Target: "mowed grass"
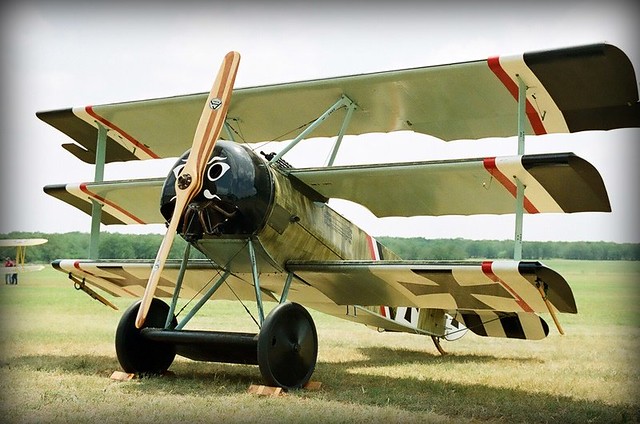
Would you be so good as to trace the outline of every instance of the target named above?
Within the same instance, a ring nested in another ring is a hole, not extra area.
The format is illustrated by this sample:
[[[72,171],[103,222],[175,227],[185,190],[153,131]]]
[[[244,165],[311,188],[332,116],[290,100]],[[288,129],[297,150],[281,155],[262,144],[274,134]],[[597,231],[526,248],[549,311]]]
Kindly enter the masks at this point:
[[[113,339],[120,315],[133,299],[115,299],[122,311],[113,311],[74,289],[66,276],[52,270],[22,275],[19,286],[0,286],[2,356],[0,362],[1,422],[100,422],[104,423],[213,422],[346,422],[505,422],[606,423],[639,421],[637,364],[639,343],[640,262],[617,262],[551,261],[547,263],[565,276],[574,290],[580,314],[559,316],[566,335],[559,335],[547,313],[543,315],[552,328],[550,336],[539,342],[481,338],[470,333],[457,342],[442,342],[449,355],[440,357],[429,338],[406,334],[377,333],[363,326],[313,312],[320,338],[319,360],[313,380],[323,383],[320,391],[295,390],[278,399],[247,394],[249,384],[262,384],[258,367],[203,363],[177,358],[171,368],[173,375],[120,382],[108,378],[118,368]],[[241,306],[234,302],[219,302],[208,305],[193,326],[238,331],[258,331]]]

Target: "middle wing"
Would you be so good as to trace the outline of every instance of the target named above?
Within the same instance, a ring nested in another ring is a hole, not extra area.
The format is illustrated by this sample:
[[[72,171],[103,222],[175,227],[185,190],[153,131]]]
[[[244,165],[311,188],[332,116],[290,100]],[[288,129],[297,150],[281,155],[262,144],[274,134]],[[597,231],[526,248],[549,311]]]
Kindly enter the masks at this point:
[[[310,187],[326,198],[338,198],[353,201],[366,207],[378,217],[395,216],[419,216],[494,214],[513,213],[516,193],[516,178],[525,185],[525,211],[529,213],[550,212],[566,213],[592,211],[610,212],[610,204],[604,184],[599,173],[590,163],[571,153],[531,155],[509,157],[410,163],[329,167],[291,170],[289,175]]]
[[[90,216],[92,212],[92,201],[98,202],[102,207],[101,219],[103,224],[109,225],[114,224],[156,224],[166,222],[160,212],[160,199],[164,178],[155,178],[138,180],[114,181],[94,183],[75,183],[44,186],[44,192],[79,209]]]
[[[528,213],[558,212],[611,211],[606,190],[599,173],[591,164],[571,153],[508,157],[411,163],[350,166],[289,170],[290,177],[324,198],[342,198],[362,204],[379,217],[390,216],[499,214],[514,212],[515,176],[525,184],[525,206]],[[58,185],[50,185],[44,188],[45,192],[91,215],[91,201],[96,201],[103,206],[102,224],[140,224],[165,223],[159,211],[159,202],[164,178],[151,179]]]

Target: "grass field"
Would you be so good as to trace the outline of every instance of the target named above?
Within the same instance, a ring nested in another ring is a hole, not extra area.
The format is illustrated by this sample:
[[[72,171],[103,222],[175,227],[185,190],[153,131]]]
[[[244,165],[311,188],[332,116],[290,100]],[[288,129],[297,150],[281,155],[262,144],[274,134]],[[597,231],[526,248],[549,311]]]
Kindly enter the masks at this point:
[[[1,422],[149,423],[166,422],[348,422],[505,422],[604,423],[640,421],[638,360],[640,311],[640,262],[597,262],[551,261],[547,263],[564,275],[574,290],[580,314],[559,316],[567,335],[560,336],[554,326],[545,341],[532,342],[481,338],[469,333],[459,341],[442,344],[451,354],[439,357],[429,338],[414,335],[378,333],[364,327],[313,312],[320,338],[319,360],[313,379],[322,383],[321,391],[294,391],[275,399],[246,394],[248,385],[261,382],[258,367],[193,362],[178,357],[171,368],[175,375],[118,382],[108,378],[118,367],[113,340],[120,314],[75,291],[67,277],[50,269],[22,276],[19,286],[0,286],[0,304],[2,320],[0,370]],[[255,331],[251,320],[236,303],[224,302],[209,305],[195,324],[208,328]],[[133,300],[116,298],[115,303],[124,310]]]

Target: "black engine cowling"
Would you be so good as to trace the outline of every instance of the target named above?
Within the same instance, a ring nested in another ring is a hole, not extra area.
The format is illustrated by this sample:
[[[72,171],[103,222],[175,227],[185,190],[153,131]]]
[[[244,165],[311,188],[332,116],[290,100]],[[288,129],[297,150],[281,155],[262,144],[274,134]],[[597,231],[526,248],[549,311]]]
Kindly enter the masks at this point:
[[[208,162],[204,176],[202,189],[193,199],[182,216],[177,230],[187,241],[195,241],[207,236],[244,236],[252,234],[263,226],[273,199],[273,186],[271,174],[266,162],[247,147],[229,141],[219,140]],[[168,222],[171,218],[175,205],[175,182],[190,155],[188,150],[175,164],[164,183],[161,199],[161,213]]]

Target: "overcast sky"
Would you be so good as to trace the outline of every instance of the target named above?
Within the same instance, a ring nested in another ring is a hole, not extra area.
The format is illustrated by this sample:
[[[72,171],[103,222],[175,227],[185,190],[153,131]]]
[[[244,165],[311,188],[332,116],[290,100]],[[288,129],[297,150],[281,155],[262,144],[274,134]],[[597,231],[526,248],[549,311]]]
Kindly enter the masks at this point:
[[[21,231],[65,232],[90,230],[90,217],[43,193],[43,185],[93,180],[93,167],[80,162],[60,147],[67,137],[35,118],[38,111],[208,91],[223,56],[229,50],[241,51],[242,59],[235,87],[240,87],[449,63],[606,41],[623,49],[639,71],[637,8],[629,2],[536,2],[531,6],[508,6],[509,2],[468,2],[442,5],[419,2],[358,2],[348,7],[345,2],[165,2],[150,8],[151,2],[104,2],[22,2],[1,6],[2,79],[1,152],[0,232]],[[638,129],[557,136],[527,137],[527,153],[572,151],[593,163],[601,172],[609,193],[614,213],[525,216],[524,240],[601,240],[639,243]],[[451,157],[477,157],[516,153],[516,139],[443,143],[424,136],[409,137],[400,144],[396,134],[349,142],[339,157],[339,162],[430,160]],[[337,204],[342,213],[375,235],[501,239],[513,238],[514,216],[377,219],[363,211]],[[173,161],[161,161],[160,165],[142,162],[107,165],[105,179],[166,175]],[[162,232],[163,227],[111,226],[103,229],[125,232]],[[402,148],[376,156],[390,137]],[[306,150],[291,157],[294,164],[305,166]]]

